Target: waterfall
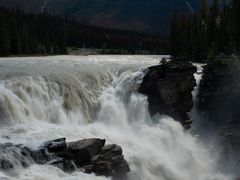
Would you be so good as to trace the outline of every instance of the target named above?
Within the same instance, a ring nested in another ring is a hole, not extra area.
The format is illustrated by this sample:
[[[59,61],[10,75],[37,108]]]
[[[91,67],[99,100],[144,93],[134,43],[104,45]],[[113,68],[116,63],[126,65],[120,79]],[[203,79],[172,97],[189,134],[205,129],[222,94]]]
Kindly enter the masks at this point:
[[[33,148],[44,141],[65,136],[69,141],[94,137],[105,138],[108,143],[115,143],[121,145],[125,157],[129,164],[132,171],[129,175],[129,180],[226,180],[232,180],[233,176],[219,172],[218,162],[198,137],[190,132],[186,132],[179,123],[166,116],[159,116],[153,122],[148,112],[147,98],[136,91],[144,75],[146,68],[159,62],[160,56],[51,56],[53,57],[19,58],[8,58],[0,59],[0,143],[10,142],[27,144]],[[68,175],[55,167],[47,166],[33,165],[28,168],[17,166],[14,173],[0,171],[0,176],[12,179],[70,179],[99,180],[108,178],[83,173],[78,171]]]

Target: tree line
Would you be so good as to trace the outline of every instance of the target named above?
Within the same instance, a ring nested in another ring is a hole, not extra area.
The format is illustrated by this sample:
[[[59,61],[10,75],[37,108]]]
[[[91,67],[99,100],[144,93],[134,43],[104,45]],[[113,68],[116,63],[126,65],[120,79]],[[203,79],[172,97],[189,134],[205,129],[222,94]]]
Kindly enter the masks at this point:
[[[66,54],[67,52],[66,44],[67,38],[67,30],[63,19],[59,17],[55,16],[50,16],[43,14],[36,15],[32,13],[26,14],[22,9],[18,8],[14,9],[0,8],[0,56],[16,55],[37,54]]]
[[[208,60],[214,59],[217,55],[226,55],[239,54],[240,50],[240,22],[239,24],[240,16],[240,0],[233,0],[227,4],[224,1],[222,5],[219,0],[213,0],[213,4],[208,4],[206,0],[200,0],[200,12],[187,15],[174,13],[172,17],[171,29],[170,42],[170,51],[172,56],[179,57],[186,57],[191,60],[199,61]]]
[[[81,24],[72,18],[49,14],[44,13],[36,14],[29,12],[25,12],[20,8],[6,8],[0,7],[0,56],[19,55],[50,54],[68,54],[68,47],[85,48],[114,49],[118,54],[122,50],[126,53],[131,53],[133,54],[142,51],[154,54],[157,54],[166,52],[168,44],[166,39],[160,38],[160,37],[137,32],[122,30],[109,29]]]

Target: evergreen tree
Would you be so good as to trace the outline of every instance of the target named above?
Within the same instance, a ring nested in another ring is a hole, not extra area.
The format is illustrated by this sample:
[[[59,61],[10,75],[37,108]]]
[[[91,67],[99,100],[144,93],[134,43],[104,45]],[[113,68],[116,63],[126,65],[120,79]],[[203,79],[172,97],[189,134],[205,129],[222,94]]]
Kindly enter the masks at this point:
[[[215,17],[218,17],[220,13],[220,9],[219,2],[218,0],[213,0],[213,6],[212,4],[213,8],[213,13]]]
[[[234,28],[233,30],[233,34],[235,46],[235,50],[238,55],[240,55],[240,22],[239,24],[240,16],[240,1],[238,0],[233,0],[232,4],[233,18],[233,24],[232,24]]]
[[[206,0],[201,0],[200,3],[200,15],[202,20],[206,21],[208,14],[208,5]]]
[[[187,29],[187,23],[188,25],[187,19],[185,15],[181,16],[179,20],[177,25],[178,31],[178,44],[177,42],[178,55],[182,57],[186,57],[187,55],[187,38],[188,34]]]
[[[206,59],[213,59],[217,54],[223,53],[227,55],[232,55],[234,47],[233,44],[235,45],[236,52],[240,53],[240,25],[238,22],[240,18],[240,0],[233,0],[232,4],[228,5],[224,4],[223,8],[220,8],[219,1],[217,0],[213,0],[213,4],[208,7],[207,0],[200,0],[200,14],[192,14],[187,18],[183,18],[186,20],[182,20],[176,14],[172,20],[171,46],[174,51],[171,51],[173,56],[180,56],[184,55],[186,57],[190,60],[195,60],[200,61]]]
[[[7,22],[5,21],[5,17],[3,13],[0,12],[0,56],[8,56],[9,54],[10,45],[9,38],[10,40],[9,34]]]
[[[171,50],[171,55],[176,56],[178,55],[177,51],[178,45],[178,20],[176,12],[174,12],[172,16],[171,31],[171,35],[170,44],[171,48],[170,52]]]
[[[11,28],[10,45],[11,43],[10,53],[16,55],[21,54],[21,44],[19,31],[17,31],[16,23],[14,23],[16,22],[12,23]]]

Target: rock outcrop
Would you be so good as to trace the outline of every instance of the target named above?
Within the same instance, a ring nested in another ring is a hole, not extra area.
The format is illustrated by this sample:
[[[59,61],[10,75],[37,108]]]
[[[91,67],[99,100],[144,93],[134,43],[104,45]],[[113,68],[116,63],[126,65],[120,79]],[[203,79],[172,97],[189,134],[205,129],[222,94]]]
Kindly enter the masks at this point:
[[[201,80],[199,95],[198,94],[199,102],[198,109],[205,116],[208,123],[213,126],[220,131],[223,136],[228,139],[227,141],[232,143],[234,147],[239,146],[239,151],[240,149],[240,101],[240,65],[238,60],[230,59],[219,59],[214,62],[210,63],[204,68],[202,82]]]
[[[170,62],[148,68],[148,71],[144,77],[142,82],[139,88],[139,92],[143,94],[147,95],[149,104],[149,110],[151,115],[155,115],[156,113],[165,114],[169,115],[183,124],[186,128],[190,128],[191,122],[193,122],[189,119],[188,112],[190,112],[193,106],[192,94],[191,93],[196,85],[195,79],[193,75],[196,71],[196,67],[191,64],[187,62],[181,61],[170,61]]]
[[[70,173],[78,169],[80,169],[87,173],[94,173],[98,175],[111,176],[116,177],[114,178],[122,177],[124,178],[130,170],[129,166],[124,157],[122,153],[122,148],[115,144],[105,145],[105,139],[86,139],[78,141],[72,142],[67,143],[64,137],[60,139],[58,139],[46,142],[37,148],[37,150],[32,149],[23,145],[16,145],[9,143],[4,144],[0,144],[0,169],[7,171],[13,170],[16,166],[27,167],[34,163],[41,164],[49,164],[57,167],[61,169],[66,172]]]

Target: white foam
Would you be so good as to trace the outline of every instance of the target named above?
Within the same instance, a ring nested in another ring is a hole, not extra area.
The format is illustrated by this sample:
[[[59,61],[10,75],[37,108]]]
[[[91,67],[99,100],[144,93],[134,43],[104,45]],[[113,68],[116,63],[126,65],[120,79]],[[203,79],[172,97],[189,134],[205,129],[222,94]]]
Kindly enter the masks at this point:
[[[207,148],[193,135],[184,131],[180,124],[165,116],[160,116],[153,123],[148,113],[146,97],[134,91],[143,77],[142,68],[159,63],[159,57],[143,56],[92,56],[88,57],[60,56],[59,57],[29,58],[10,58],[8,64],[6,59],[0,60],[0,69],[6,67],[5,74],[10,73],[9,78],[3,80],[1,84],[0,99],[5,112],[9,111],[10,116],[3,116],[12,120],[10,124],[0,129],[0,142],[24,143],[34,147],[44,141],[67,136],[68,141],[94,137],[105,138],[108,143],[115,143],[121,145],[126,159],[129,163],[132,171],[129,175],[130,180],[220,180],[232,180],[233,176],[221,174],[218,170],[217,160],[212,157]],[[107,179],[104,177],[98,177],[77,172],[73,174],[67,174],[54,167],[34,165],[26,169],[18,168],[18,174],[11,177],[17,179],[82,179],[86,180]],[[67,92],[67,88],[70,93],[69,105],[74,105],[69,111],[63,104],[65,97],[62,92]],[[20,70],[27,72],[29,68],[29,74],[17,77],[10,75]],[[4,107],[7,97],[14,108]],[[31,68],[36,64],[40,66],[35,73]],[[56,67],[58,67],[58,72],[53,71]],[[2,173],[0,176],[10,176]]]

